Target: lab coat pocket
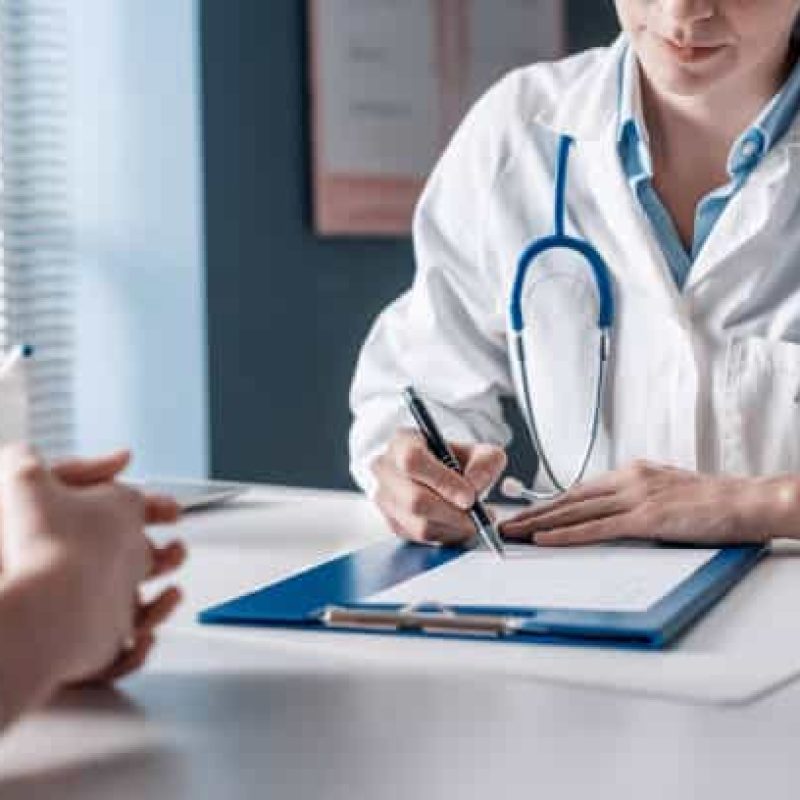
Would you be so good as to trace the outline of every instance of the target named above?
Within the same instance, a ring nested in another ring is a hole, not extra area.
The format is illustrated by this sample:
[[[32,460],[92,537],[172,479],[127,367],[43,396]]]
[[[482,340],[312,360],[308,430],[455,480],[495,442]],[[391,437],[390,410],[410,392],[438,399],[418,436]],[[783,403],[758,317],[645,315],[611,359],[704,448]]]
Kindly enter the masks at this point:
[[[732,339],[728,346],[724,391],[724,411],[721,428],[722,471],[740,474],[761,475],[800,470],[800,344],[749,337]]]

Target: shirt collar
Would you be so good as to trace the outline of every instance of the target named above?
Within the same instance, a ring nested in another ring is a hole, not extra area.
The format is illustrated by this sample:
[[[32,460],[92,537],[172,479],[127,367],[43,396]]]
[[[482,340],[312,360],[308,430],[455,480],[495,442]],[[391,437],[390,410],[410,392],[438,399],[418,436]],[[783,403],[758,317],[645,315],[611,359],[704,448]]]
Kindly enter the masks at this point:
[[[787,81],[750,126],[738,138],[731,149],[728,160],[728,171],[731,177],[751,172],[761,160],[781,139],[789,130],[800,112],[800,60],[798,60]],[[628,45],[621,61],[619,72],[619,80],[617,141],[621,152],[633,147],[639,150],[639,159],[647,174],[652,174],[649,152],[650,140],[644,117],[642,102],[640,71],[633,49]]]
[[[728,162],[728,170],[731,175],[744,171],[752,170],[763,157],[767,153],[780,141],[790,128],[800,110],[800,60],[798,60],[784,85],[763,110],[752,125],[734,142]]]
[[[619,150],[628,171],[633,171],[638,177],[652,177],[652,165],[650,157],[650,139],[643,112],[640,72],[633,48],[628,45],[619,65],[618,88],[618,110],[617,141]]]

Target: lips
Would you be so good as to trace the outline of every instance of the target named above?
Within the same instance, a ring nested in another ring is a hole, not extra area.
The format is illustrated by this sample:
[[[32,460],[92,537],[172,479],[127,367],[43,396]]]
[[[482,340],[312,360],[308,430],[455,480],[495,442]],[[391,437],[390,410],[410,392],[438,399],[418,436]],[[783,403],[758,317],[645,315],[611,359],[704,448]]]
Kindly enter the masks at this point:
[[[671,56],[680,62],[685,64],[703,61],[717,54],[723,50],[726,45],[722,44],[679,44],[671,40],[662,37],[658,37],[661,44],[668,52]]]

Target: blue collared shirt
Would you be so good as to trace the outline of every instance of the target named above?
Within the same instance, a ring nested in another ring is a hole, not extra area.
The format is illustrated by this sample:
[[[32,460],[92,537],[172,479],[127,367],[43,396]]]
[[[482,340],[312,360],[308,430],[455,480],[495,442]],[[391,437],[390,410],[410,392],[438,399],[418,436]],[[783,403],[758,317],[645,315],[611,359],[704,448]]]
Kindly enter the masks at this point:
[[[652,183],[653,172],[647,131],[642,110],[638,65],[633,51],[629,46],[621,67],[618,143],[618,150],[622,165],[629,182],[652,226],[679,289],[683,289],[693,263],[729,202],[766,155],[778,142],[791,126],[800,108],[800,62],[795,67],[786,83],[753,123],[735,142],[728,157],[727,168],[730,179],[728,183],[705,196],[697,206],[691,251],[687,252],[669,212],[660,199]]]

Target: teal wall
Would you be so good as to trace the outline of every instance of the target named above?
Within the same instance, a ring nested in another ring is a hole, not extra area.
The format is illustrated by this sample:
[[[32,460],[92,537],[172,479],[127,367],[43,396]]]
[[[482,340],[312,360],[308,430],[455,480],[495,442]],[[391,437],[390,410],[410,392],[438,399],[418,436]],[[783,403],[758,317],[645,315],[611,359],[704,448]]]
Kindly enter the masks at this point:
[[[197,10],[195,0],[69,0],[72,70],[70,87],[74,114],[74,174],[77,275],[77,442],[79,451],[89,453],[130,444],[136,453],[135,473],[204,476],[208,470],[208,437],[204,245],[202,236],[201,155]]]

